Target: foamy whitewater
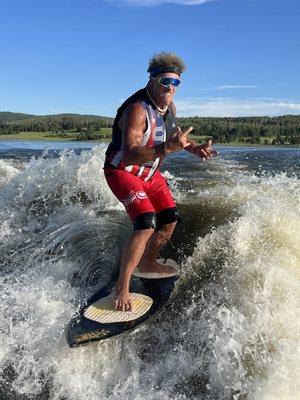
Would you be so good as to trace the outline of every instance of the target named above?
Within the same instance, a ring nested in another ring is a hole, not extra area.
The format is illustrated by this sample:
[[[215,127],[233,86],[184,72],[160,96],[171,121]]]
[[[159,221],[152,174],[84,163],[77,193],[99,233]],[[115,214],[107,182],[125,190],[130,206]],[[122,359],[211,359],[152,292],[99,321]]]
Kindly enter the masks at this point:
[[[82,400],[151,400],[225,400],[300,400],[300,317],[300,220],[299,149],[258,149],[220,148],[220,157],[203,163],[190,154],[171,155],[166,161],[163,169],[176,198],[183,220],[178,226],[172,242],[164,252],[182,262],[181,279],[171,302],[160,315],[132,333],[76,349],[69,349],[65,341],[64,328],[83,301],[104,284],[117,272],[122,244],[131,228],[129,219],[106,185],[102,169],[106,144],[83,150],[68,150],[22,153],[22,158],[11,148],[2,158],[0,142],[0,216],[1,220],[0,331],[1,399]]]

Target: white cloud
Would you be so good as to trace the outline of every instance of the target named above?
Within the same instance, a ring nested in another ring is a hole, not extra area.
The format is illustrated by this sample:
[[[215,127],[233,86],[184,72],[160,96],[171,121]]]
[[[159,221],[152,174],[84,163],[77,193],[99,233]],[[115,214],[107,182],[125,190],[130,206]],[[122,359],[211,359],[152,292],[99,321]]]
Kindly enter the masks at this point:
[[[186,99],[179,99],[175,101],[178,116],[199,116],[222,117],[232,117],[255,116],[262,116],[266,115],[270,116],[290,114],[300,114],[300,102],[294,102],[286,100],[263,98],[238,99],[230,98],[188,98]]]
[[[172,4],[170,3],[177,4],[190,6],[194,5],[198,5],[213,1],[216,1],[214,0],[105,0],[112,3],[116,3],[129,5],[134,6],[154,6],[162,4]]]
[[[224,84],[222,85],[218,85],[213,88],[215,90],[219,90],[236,89],[248,89],[257,88],[260,86],[256,85],[236,85]]]
[[[220,85],[217,85],[213,87],[197,89],[197,91],[212,91],[219,90],[244,89],[253,89],[261,87],[262,86],[256,85],[247,85],[249,84],[242,85],[224,84]]]
[[[70,113],[72,112],[65,110],[67,109],[63,109],[51,108],[50,110],[49,108],[49,113],[52,114],[65,114]]]

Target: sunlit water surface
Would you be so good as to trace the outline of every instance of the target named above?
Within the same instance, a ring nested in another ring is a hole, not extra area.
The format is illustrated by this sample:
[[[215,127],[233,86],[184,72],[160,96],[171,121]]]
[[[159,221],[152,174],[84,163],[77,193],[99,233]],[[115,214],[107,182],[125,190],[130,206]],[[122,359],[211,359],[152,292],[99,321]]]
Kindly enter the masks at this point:
[[[261,400],[297,400],[300,392],[299,359],[299,298],[300,222],[299,149],[273,148],[218,148],[221,156],[204,163],[188,153],[168,156],[163,169],[175,196],[183,219],[164,254],[180,260],[182,266],[181,278],[171,304],[156,318],[130,334],[77,349],[68,349],[64,337],[64,329],[74,312],[87,297],[111,278],[117,272],[121,246],[131,227],[123,208],[107,187],[102,170],[106,144],[37,142],[1,142],[0,147],[0,232],[1,274],[0,331],[1,399],[100,400],[136,399],[141,400],[193,399],[214,400],[234,399]]]

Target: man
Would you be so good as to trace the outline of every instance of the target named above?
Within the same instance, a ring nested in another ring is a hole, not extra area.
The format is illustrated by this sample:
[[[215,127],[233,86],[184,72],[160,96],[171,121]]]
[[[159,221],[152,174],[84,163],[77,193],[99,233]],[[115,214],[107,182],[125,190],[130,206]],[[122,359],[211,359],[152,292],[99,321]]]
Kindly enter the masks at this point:
[[[133,223],[134,230],[125,242],[122,253],[120,273],[116,289],[115,306],[117,310],[126,311],[131,311],[132,307],[129,291],[130,276],[138,265],[141,272],[174,272],[172,267],[160,265],[156,260],[158,253],[171,237],[179,217],[174,200],[166,182],[159,170],[163,160],[168,154],[180,151],[184,149],[204,159],[209,158],[216,153],[211,148],[211,141],[203,145],[198,144],[187,137],[192,128],[183,131],[175,125],[175,107],[172,100],[180,83],[180,77],[185,68],[183,61],[174,54],[162,52],[153,56],[149,63],[148,71],[150,75],[148,85],[130,97],[119,107],[113,126],[112,141],[108,147],[104,169],[107,182],[112,191],[123,204]]]

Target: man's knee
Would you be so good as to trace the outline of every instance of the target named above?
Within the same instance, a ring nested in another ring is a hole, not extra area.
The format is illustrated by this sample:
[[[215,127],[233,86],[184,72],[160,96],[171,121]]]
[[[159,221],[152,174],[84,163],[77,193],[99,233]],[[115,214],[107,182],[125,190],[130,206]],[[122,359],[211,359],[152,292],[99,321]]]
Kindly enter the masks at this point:
[[[173,231],[177,222],[181,222],[181,218],[179,214],[178,210],[176,207],[172,207],[164,210],[156,214],[156,222],[157,220],[156,226],[156,230],[161,230],[162,227],[166,225],[170,225],[171,230]]]
[[[150,229],[156,229],[157,225],[157,223],[156,214],[153,212],[146,212],[148,213],[139,214],[141,215],[137,216],[133,223],[134,229],[135,231],[139,230]]]

